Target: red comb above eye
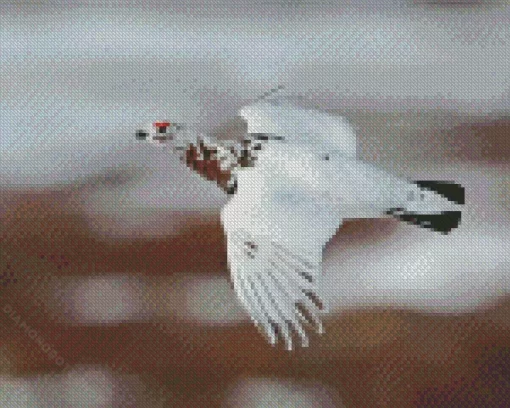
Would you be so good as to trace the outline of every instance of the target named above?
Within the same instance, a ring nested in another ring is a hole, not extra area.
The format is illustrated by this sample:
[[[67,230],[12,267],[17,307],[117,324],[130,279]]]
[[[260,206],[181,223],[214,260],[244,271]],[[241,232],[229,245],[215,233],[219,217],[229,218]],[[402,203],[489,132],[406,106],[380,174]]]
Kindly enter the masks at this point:
[[[170,126],[171,123],[169,122],[156,122],[153,124],[154,126],[155,127]]]

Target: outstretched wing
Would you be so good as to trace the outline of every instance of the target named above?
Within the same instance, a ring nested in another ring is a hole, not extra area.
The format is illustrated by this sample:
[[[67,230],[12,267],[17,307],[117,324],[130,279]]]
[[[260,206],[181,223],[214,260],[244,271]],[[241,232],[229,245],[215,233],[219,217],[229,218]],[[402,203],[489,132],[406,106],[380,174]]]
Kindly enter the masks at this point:
[[[272,345],[276,344],[278,337],[283,338],[288,349],[293,349],[293,336],[298,335],[304,347],[308,345],[307,330],[312,327],[319,332],[323,331],[319,313],[325,306],[320,294],[322,256],[323,248],[340,226],[341,218],[328,204],[290,189],[273,189],[256,194],[238,194],[222,209],[222,222],[226,233],[228,258],[232,279],[236,292],[255,323],[267,336]]]
[[[291,143],[307,143],[313,148],[321,149],[332,152],[339,152],[348,157],[356,157],[356,136],[354,131],[347,121],[343,118],[315,110],[305,109],[286,103],[276,104],[266,101],[262,101],[243,107],[238,113],[247,122],[248,133],[257,134],[265,134],[278,136]]]

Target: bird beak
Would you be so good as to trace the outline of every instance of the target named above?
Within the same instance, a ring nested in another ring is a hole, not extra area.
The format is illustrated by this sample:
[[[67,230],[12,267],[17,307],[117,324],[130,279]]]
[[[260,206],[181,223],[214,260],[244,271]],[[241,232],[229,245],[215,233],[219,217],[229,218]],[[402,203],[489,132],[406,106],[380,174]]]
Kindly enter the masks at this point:
[[[137,140],[147,140],[149,133],[143,130],[139,129],[140,130],[137,130],[135,135]]]

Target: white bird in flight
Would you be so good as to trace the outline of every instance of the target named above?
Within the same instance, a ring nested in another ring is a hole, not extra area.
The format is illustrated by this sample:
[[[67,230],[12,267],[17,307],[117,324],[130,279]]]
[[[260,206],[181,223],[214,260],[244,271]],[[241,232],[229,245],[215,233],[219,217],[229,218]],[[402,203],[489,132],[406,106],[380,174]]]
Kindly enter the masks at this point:
[[[242,143],[220,142],[204,136],[191,140],[184,125],[159,120],[136,132],[137,138],[171,146],[186,165],[210,181],[215,181],[231,198],[221,211],[221,220],[226,236],[228,262],[235,291],[256,325],[273,346],[282,338],[288,350],[292,350],[297,338],[303,347],[309,346],[309,331],[324,332],[320,317],[326,306],[321,296],[321,267],[324,248],[347,218],[377,218],[390,216],[443,233],[457,227],[460,221],[460,205],[464,203],[463,187],[452,182],[428,181],[412,181],[400,178],[356,158],[356,136],[345,119],[314,110],[303,109],[289,104],[278,105],[267,101],[259,101],[240,109],[239,114],[247,122],[248,131]]]

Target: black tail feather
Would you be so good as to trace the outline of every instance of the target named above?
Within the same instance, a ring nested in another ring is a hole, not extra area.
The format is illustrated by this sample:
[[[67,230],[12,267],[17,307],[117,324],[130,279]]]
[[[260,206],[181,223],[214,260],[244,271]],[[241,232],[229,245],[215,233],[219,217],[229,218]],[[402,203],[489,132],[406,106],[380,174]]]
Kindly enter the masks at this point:
[[[445,181],[425,180],[420,181],[413,181],[421,188],[422,188],[437,192],[445,197],[449,200],[454,202],[458,204],[465,204],[464,189],[460,184],[455,183],[452,181]]]
[[[461,218],[461,211],[445,211],[439,214],[419,214],[411,212],[407,212],[401,208],[396,208],[388,211],[387,213],[402,221],[403,221],[439,232],[443,234],[448,234],[451,230],[456,228],[459,226]]]

